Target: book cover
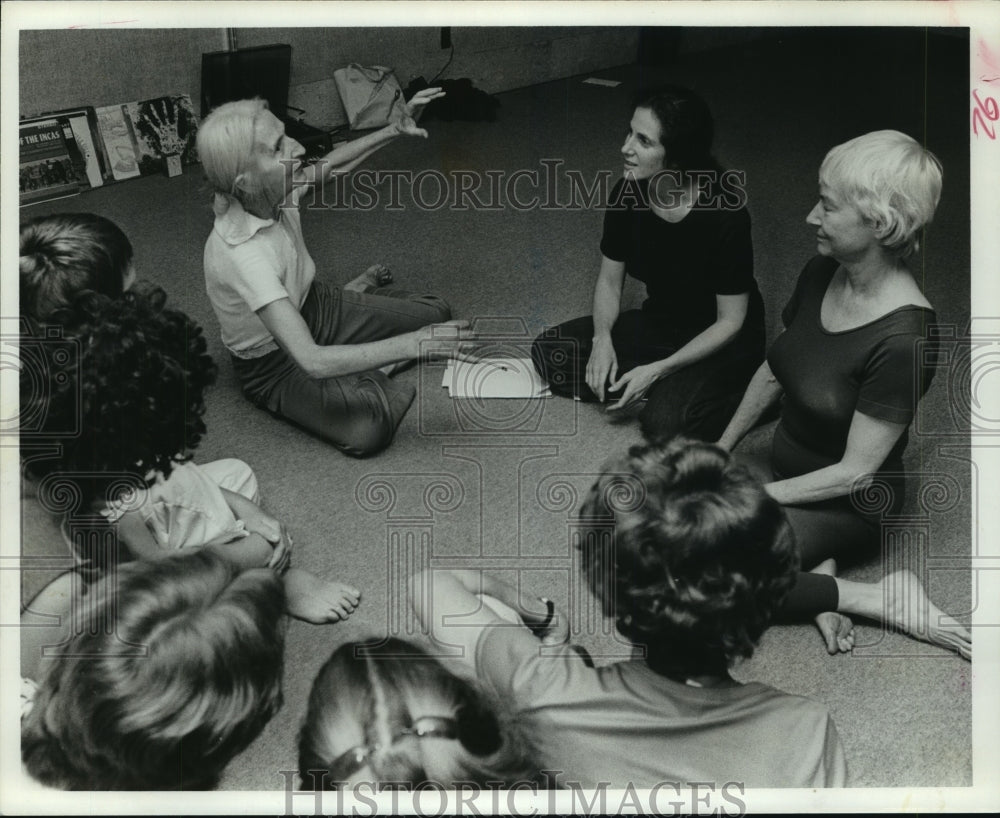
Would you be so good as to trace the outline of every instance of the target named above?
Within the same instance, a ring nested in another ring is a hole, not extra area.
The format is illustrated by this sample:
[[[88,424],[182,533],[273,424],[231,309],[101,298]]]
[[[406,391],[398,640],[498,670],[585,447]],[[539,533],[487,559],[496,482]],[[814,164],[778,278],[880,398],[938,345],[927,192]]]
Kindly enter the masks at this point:
[[[111,105],[97,108],[95,112],[97,117],[99,131],[102,139],[113,179],[117,181],[140,176],[136,145],[132,125],[123,105]]]
[[[76,142],[79,147],[86,165],[86,174],[91,188],[99,187],[112,178],[99,129],[95,110],[90,106],[80,106],[75,108],[47,112],[34,119],[65,117],[70,123]]]
[[[123,106],[132,125],[136,142],[139,171],[143,175],[167,172],[166,156],[179,156],[183,165],[198,162],[195,144],[198,122],[190,97],[184,94],[159,97],[144,101],[128,103]]]
[[[76,148],[75,139],[71,146],[66,134],[72,139],[72,128],[66,118],[53,118],[45,120],[21,123],[19,135],[19,203],[23,205],[75,195],[87,184],[83,160]]]

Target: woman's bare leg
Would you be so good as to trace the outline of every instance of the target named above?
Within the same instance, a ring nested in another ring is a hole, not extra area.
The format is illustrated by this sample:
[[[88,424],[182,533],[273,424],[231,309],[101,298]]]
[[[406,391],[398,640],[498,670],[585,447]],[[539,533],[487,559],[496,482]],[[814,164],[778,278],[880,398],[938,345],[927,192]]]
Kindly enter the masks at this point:
[[[972,643],[970,631],[931,602],[920,580],[911,571],[901,570],[885,576],[877,583],[859,583],[836,578],[839,596],[838,611],[854,614],[878,621],[918,639],[958,653],[967,660],[971,660]]]

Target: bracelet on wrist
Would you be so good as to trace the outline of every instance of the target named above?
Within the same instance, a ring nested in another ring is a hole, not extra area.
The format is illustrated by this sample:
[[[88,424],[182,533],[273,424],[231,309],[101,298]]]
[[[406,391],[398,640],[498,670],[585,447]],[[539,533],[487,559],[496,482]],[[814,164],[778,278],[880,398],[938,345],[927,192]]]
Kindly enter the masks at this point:
[[[554,619],[555,611],[555,607],[552,600],[544,597],[539,598],[545,603],[547,612],[545,620],[538,626],[541,631],[547,631]]]
[[[555,607],[553,602],[549,599],[544,597],[539,597],[540,601],[544,602],[546,606],[546,615],[544,619],[538,622],[533,623],[525,622],[526,627],[539,639],[543,638],[546,634],[551,626],[555,616]]]

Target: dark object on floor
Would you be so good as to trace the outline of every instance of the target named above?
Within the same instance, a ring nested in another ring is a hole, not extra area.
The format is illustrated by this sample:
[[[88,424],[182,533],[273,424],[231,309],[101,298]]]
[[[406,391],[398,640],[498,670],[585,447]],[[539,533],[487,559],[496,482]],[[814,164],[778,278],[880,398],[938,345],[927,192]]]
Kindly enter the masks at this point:
[[[424,117],[434,117],[446,121],[460,120],[465,121],[496,121],[496,111],[500,106],[499,100],[482,90],[474,87],[471,80],[466,77],[454,80],[442,80],[437,83],[446,93],[444,97],[434,100],[426,106]],[[408,100],[419,91],[431,86],[420,76],[412,80],[405,90],[403,95]]]

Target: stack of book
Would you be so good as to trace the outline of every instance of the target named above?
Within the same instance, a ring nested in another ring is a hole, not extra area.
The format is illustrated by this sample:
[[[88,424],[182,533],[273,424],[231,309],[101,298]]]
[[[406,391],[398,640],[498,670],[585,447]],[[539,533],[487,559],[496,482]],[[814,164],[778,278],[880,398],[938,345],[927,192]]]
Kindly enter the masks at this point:
[[[198,123],[189,95],[170,95],[143,101],[94,108],[87,106],[54,112],[20,121],[20,204],[24,205],[75,195],[81,191],[113,182],[168,171],[172,176],[181,165],[197,162],[195,142]]]

